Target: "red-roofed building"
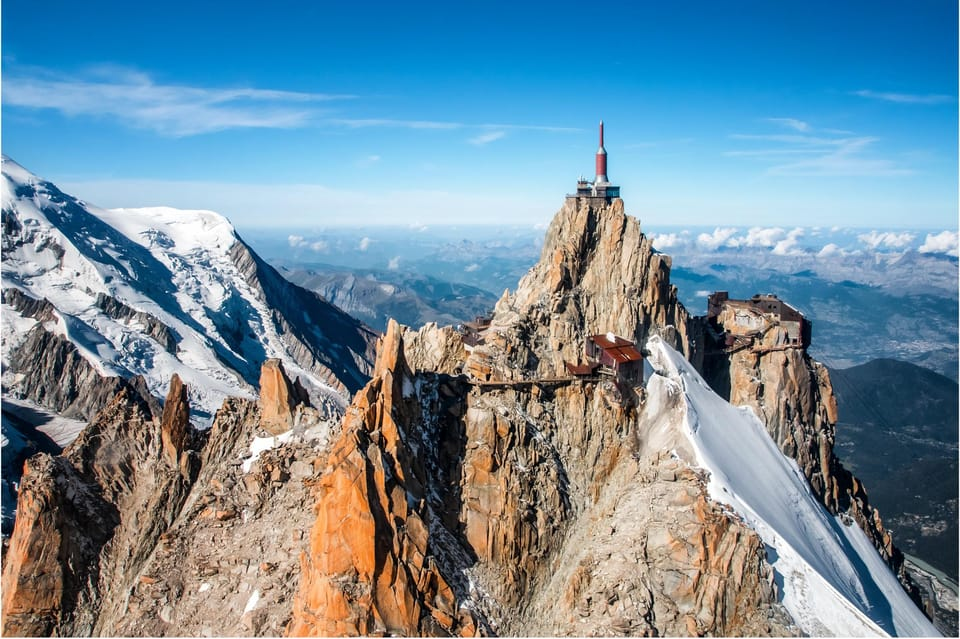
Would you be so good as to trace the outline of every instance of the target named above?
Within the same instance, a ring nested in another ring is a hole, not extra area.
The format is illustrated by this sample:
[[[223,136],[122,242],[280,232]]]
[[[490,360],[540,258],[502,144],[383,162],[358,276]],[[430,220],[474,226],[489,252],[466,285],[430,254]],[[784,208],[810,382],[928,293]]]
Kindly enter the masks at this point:
[[[635,384],[643,384],[643,355],[636,347],[635,343],[612,333],[594,335],[588,338],[586,348],[588,358],[611,370],[619,377],[625,381]]]

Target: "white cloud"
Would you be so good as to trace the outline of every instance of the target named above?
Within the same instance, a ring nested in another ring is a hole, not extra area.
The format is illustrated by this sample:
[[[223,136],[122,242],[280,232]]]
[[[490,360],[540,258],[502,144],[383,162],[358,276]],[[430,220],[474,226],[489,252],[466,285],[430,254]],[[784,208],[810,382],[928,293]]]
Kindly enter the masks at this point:
[[[292,234],[288,236],[288,243],[291,248],[308,248],[316,252],[322,252],[326,251],[328,247],[328,243],[322,240],[310,241],[299,235]]]
[[[356,163],[358,167],[364,168],[372,166],[377,163],[381,160],[381,156],[377,154],[372,154],[359,159]]]
[[[928,234],[923,244],[918,250],[922,253],[940,253],[957,257],[958,255],[958,232],[946,230],[936,234]]]
[[[834,243],[828,243],[817,253],[818,257],[830,257],[844,254],[844,252],[838,245]]]
[[[803,132],[809,131],[812,127],[806,122],[792,118],[767,118],[767,121],[773,122],[798,131]]]
[[[363,237],[360,241],[358,247],[360,251],[366,251],[369,247],[372,240],[368,237]]]
[[[865,157],[866,148],[876,142],[878,138],[868,137],[838,139],[834,144],[835,148],[815,157],[787,163],[771,167],[768,172],[775,175],[796,176],[894,176],[912,174],[913,171],[887,159],[872,157]]]
[[[798,227],[790,231],[785,238],[779,241],[774,247],[771,252],[776,255],[797,255],[803,253],[802,249],[797,247],[799,238],[804,236],[804,229]]]
[[[477,263],[471,263],[471,264],[465,267],[464,270],[466,272],[474,272],[480,269],[480,265]]]
[[[39,67],[4,68],[3,87],[4,106],[37,109],[53,109],[69,116],[89,116],[111,118],[134,128],[150,130],[165,136],[182,137],[238,128],[272,128],[289,129],[321,124],[352,128],[387,127],[413,129],[453,130],[465,128],[496,131],[478,136],[480,145],[503,136],[507,130],[520,130],[554,132],[581,132],[580,128],[532,124],[465,123],[461,122],[408,119],[333,117],[329,106],[322,110],[318,104],[357,99],[355,94],[313,93],[245,87],[228,88],[191,86],[156,83],[148,73],[122,66],[102,65],[69,75]],[[371,163],[380,160],[378,156],[368,156],[364,162]]]
[[[749,247],[759,247],[768,248],[776,246],[778,242],[784,238],[786,232],[783,228],[777,227],[766,228],[760,227],[753,227],[748,230],[746,237],[742,241],[742,245]]]
[[[4,74],[3,97],[6,106],[56,110],[70,116],[106,116],[115,118],[132,127],[151,130],[163,135],[180,137],[236,128],[295,128],[304,126],[322,113],[315,103],[351,99],[351,95],[308,93],[251,88],[214,88],[155,83],[148,74],[122,67],[98,67],[70,76],[34,68],[28,76],[17,70]]]
[[[387,268],[390,270],[398,270],[400,265],[400,256],[396,256],[389,260]]]
[[[907,232],[880,232],[872,229],[869,233],[857,235],[858,240],[873,249],[883,246],[890,248],[902,248],[908,246],[915,238],[914,234]]]
[[[421,129],[437,129],[446,130],[463,128],[465,124],[457,122],[452,122],[417,120],[404,120],[384,118],[367,118],[363,119],[349,118],[332,118],[327,121],[333,124],[341,125],[350,128],[360,128],[381,127],[398,128]]]
[[[653,244],[656,249],[661,250],[672,248],[685,245],[688,243],[687,239],[676,233],[666,233],[664,234],[656,234],[651,237]]]
[[[941,94],[911,94],[888,92],[881,92],[869,90],[859,90],[851,93],[854,95],[871,99],[904,104],[914,104],[929,105],[951,103],[957,101],[955,96]]]
[[[738,230],[737,228],[721,228],[717,227],[712,234],[702,233],[698,235],[696,242],[699,247],[710,250],[714,250],[724,245],[734,247],[738,245],[735,239],[731,244],[730,240],[734,237]]]
[[[477,129],[520,130],[552,132],[582,132],[581,128],[543,125],[506,124],[488,123],[472,124],[454,121],[418,120],[413,120],[390,118],[329,118],[325,122],[350,128],[394,128],[452,130],[472,128]]]
[[[504,131],[493,131],[481,134],[468,140],[469,143],[478,146],[485,145],[496,140],[503,138],[506,134]]]

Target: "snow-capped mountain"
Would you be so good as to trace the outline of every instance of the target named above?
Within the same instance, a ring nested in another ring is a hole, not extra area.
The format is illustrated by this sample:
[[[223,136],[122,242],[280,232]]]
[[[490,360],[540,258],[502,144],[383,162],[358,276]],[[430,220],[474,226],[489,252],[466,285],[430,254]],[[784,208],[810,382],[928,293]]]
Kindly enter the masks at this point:
[[[2,285],[4,290],[2,319],[4,390],[45,403],[67,381],[56,379],[56,363],[37,359],[55,352],[63,359],[74,350],[98,376],[127,378],[142,374],[152,395],[163,397],[174,372],[189,386],[195,419],[202,426],[228,396],[254,396],[261,364],[268,358],[281,358],[292,376],[298,376],[316,402],[337,413],[367,378],[375,333],[310,292],[289,283],[248,248],[227,219],[215,212],[153,208],[104,210],[74,198],[4,156],[2,165],[3,231]],[[51,379],[41,382],[24,378],[37,374],[41,367]],[[89,373],[79,385],[91,386]]]

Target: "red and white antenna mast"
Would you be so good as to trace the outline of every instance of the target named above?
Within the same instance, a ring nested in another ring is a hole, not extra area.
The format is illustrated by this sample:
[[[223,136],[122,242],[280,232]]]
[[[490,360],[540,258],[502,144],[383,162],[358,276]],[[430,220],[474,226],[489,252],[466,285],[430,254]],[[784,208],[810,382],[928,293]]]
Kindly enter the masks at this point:
[[[599,148],[596,155],[596,173],[595,184],[604,184],[608,183],[607,172],[607,154],[604,147],[603,121],[601,119],[599,126]]]

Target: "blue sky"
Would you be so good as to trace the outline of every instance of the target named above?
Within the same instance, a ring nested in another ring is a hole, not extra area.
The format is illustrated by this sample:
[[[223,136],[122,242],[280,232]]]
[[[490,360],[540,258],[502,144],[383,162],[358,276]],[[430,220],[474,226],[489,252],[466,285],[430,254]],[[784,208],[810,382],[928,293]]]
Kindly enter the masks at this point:
[[[597,120],[605,120],[610,179],[620,184],[627,210],[650,224],[831,225],[874,227],[949,228],[957,227],[957,2],[950,0],[903,2],[799,2],[477,3],[225,3],[33,2],[5,0],[2,9],[2,147],[5,154],[78,196],[107,207],[162,205],[220,210],[240,227],[354,224],[437,224],[456,221],[541,223],[549,220],[581,173],[592,176]]]

